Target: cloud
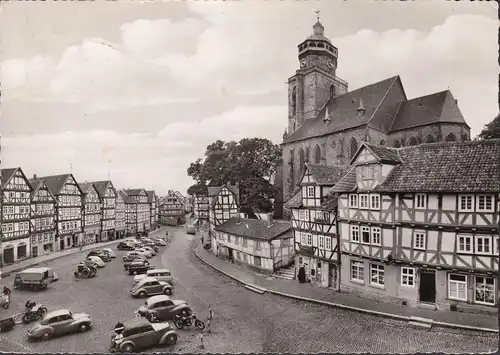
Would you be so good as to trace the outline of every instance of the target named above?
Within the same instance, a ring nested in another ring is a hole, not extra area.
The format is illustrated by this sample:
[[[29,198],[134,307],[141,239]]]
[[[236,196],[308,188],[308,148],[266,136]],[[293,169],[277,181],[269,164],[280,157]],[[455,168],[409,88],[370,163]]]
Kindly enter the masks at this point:
[[[191,179],[187,177],[186,170],[190,163],[203,156],[207,145],[218,139],[227,141],[236,140],[249,136],[272,138],[276,144],[280,142],[281,136],[275,133],[281,131],[280,117],[286,114],[286,106],[274,107],[239,107],[227,113],[207,118],[199,122],[176,122],[168,125],[156,134],[122,134],[111,131],[95,130],[84,132],[68,132],[53,134],[43,134],[8,137],[2,139],[2,163],[5,168],[19,165],[29,175],[35,173],[39,176],[69,172],[71,166],[78,181],[106,179],[109,171],[116,186],[121,187],[141,186],[147,188],[155,187],[160,193],[165,193],[169,189],[175,188],[184,191],[191,185]]]

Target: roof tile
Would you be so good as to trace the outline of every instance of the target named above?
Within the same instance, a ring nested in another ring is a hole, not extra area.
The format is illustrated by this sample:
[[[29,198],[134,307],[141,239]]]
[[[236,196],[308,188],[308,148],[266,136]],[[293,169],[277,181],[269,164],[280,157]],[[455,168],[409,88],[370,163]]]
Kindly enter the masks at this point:
[[[233,235],[249,238],[269,241],[287,232],[291,232],[291,225],[290,221],[274,220],[272,225],[268,228],[268,221],[256,219],[247,219],[234,217],[215,228],[218,231],[224,232]]]

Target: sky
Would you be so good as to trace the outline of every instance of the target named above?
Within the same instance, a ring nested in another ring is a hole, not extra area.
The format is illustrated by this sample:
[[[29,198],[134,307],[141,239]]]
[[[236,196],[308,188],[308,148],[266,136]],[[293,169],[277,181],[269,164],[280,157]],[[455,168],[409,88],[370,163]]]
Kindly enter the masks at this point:
[[[408,98],[412,98],[450,89],[475,137],[498,113],[498,34],[497,6],[495,2],[416,1],[412,2],[346,1],[259,1],[109,2],[98,0],[92,2],[6,2],[2,4],[0,18],[0,76],[2,91],[0,127],[2,168],[21,167],[29,177],[73,172],[78,182],[111,179],[117,188],[152,188],[161,196],[171,189],[184,193],[193,182],[185,173],[190,163],[203,156],[206,146],[218,139],[226,141],[261,136],[279,144],[287,122],[287,80],[299,68],[297,45],[311,34],[318,9],[325,34],[339,50],[337,75],[348,82],[351,90],[400,74]]]

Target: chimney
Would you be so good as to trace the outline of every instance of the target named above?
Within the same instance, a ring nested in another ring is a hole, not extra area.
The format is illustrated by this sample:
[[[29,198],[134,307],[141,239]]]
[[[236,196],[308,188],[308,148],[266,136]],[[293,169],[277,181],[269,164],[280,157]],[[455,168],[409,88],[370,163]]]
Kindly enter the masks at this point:
[[[37,179],[37,175],[35,174],[33,174],[33,179],[36,180]]]
[[[268,227],[271,227],[273,224],[273,215],[272,213],[268,213],[267,216]]]

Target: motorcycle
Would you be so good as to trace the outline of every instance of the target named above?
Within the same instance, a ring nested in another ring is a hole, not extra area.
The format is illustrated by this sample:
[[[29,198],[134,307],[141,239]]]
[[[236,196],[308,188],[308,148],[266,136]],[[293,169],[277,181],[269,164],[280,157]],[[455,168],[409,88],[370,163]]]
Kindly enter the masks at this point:
[[[27,324],[40,319],[47,313],[47,308],[43,306],[43,305],[36,302],[32,302],[28,301],[25,306],[27,310],[23,315],[21,321],[22,319],[22,323]]]
[[[174,321],[174,325],[179,329],[183,329],[184,327],[188,327],[192,325],[194,321],[194,323],[195,327],[200,330],[204,330],[205,326],[204,322],[197,318],[195,314],[194,313],[189,316],[186,316],[176,315]]]

